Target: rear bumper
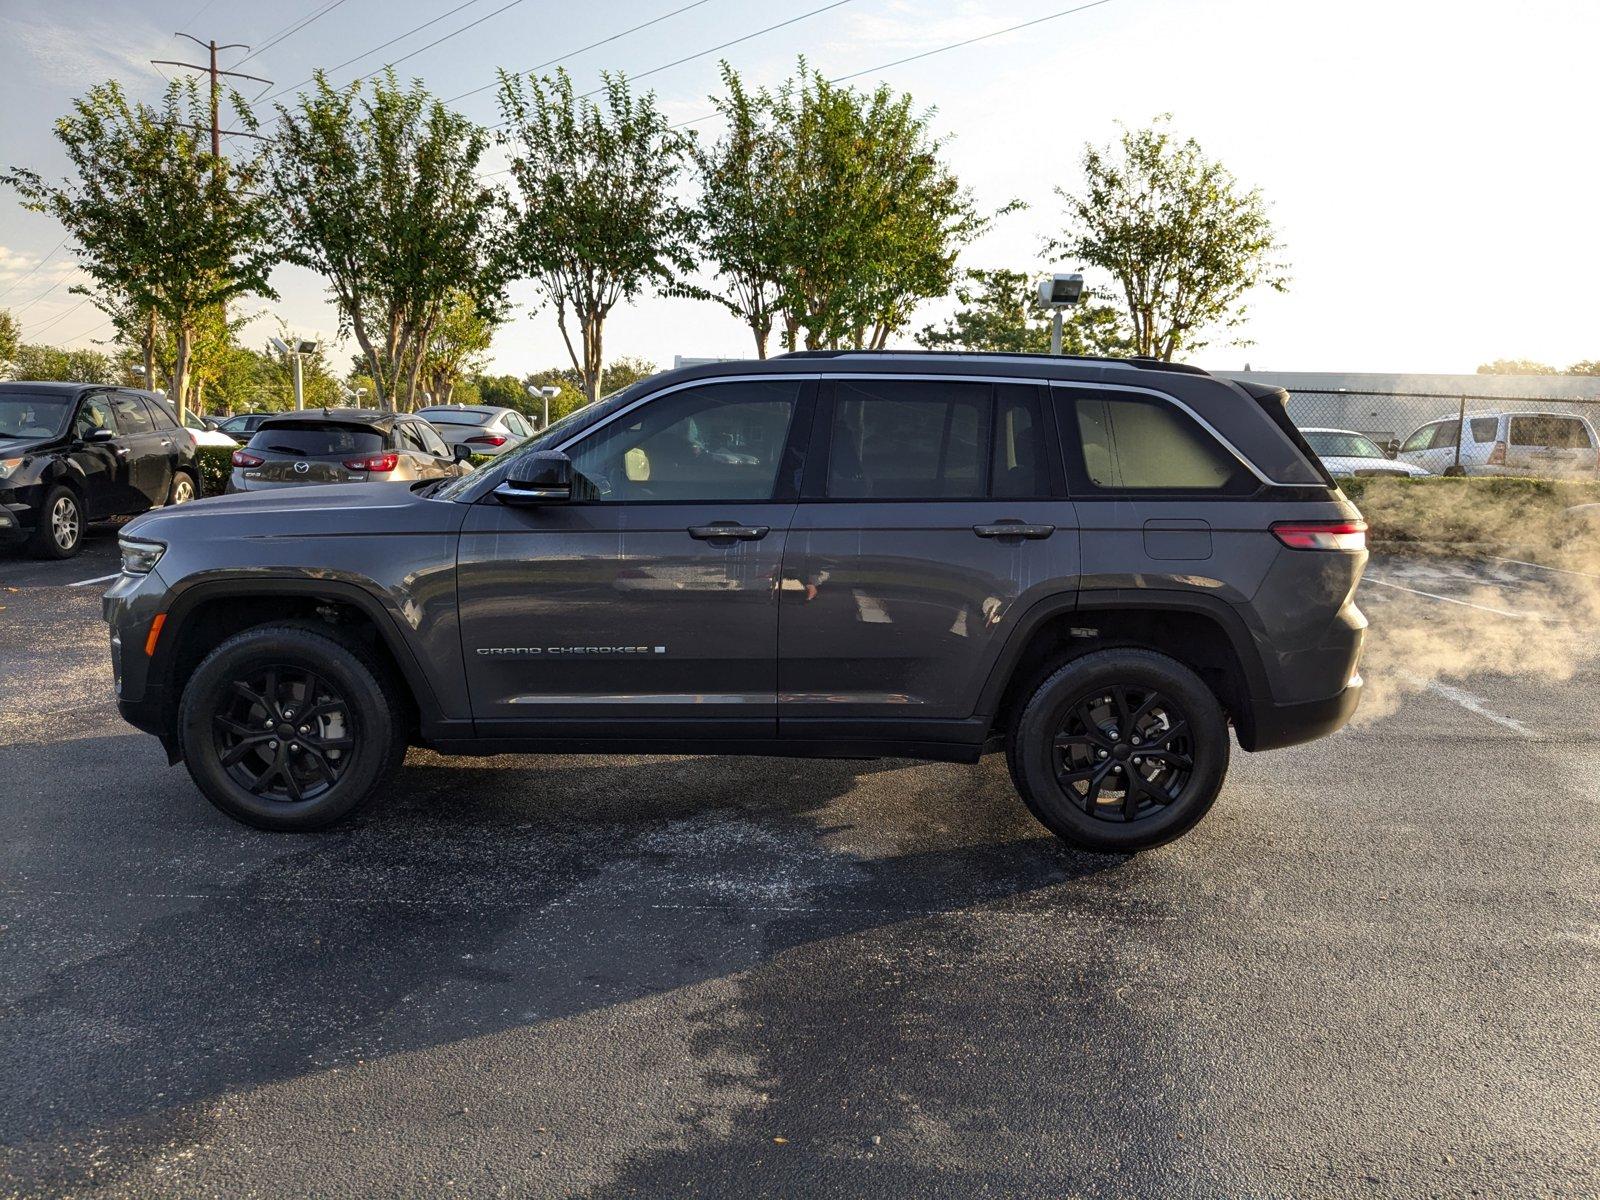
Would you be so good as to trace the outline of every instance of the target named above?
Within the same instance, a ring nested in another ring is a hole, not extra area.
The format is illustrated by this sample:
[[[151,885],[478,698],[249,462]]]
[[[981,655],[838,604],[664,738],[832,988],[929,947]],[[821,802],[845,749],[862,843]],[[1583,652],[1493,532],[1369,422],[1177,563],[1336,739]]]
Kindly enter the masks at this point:
[[[1250,720],[1236,729],[1240,744],[1246,751],[1263,751],[1304,743],[1335,732],[1346,724],[1358,706],[1363,686],[1362,678],[1356,674],[1342,691],[1327,699],[1291,704],[1255,703],[1251,705]]]

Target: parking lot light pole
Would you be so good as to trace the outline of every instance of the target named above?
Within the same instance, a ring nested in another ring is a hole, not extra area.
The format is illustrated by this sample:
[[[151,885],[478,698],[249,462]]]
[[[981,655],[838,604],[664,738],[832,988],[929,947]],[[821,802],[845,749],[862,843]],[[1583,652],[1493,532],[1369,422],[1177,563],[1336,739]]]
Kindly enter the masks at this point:
[[[542,400],[541,432],[549,426],[549,401],[560,393],[559,387],[549,386],[538,387],[531,384],[527,386],[527,391],[530,397]]]
[[[289,343],[277,337],[272,337],[269,342],[288,358],[291,364],[294,405],[295,411],[302,411],[304,407],[302,359],[305,355],[316,353],[319,345],[316,341],[300,340]]]
[[[1037,300],[1040,307],[1052,310],[1050,354],[1060,356],[1062,349],[1064,311],[1078,304],[1082,292],[1083,276],[1078,273],[1058,274],[1038,283]]]

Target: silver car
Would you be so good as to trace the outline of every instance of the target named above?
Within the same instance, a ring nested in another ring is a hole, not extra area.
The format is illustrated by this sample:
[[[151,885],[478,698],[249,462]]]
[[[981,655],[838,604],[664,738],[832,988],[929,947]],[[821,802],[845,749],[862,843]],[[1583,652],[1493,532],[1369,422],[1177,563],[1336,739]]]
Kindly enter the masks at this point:
[[[535,431],[527,418],[512,408],[482,405],[437,405],[419,409],[416,414],[430,423],[444,440],[452,446],[466,445],[473,454],[497,455],[513,447]]]
[[[226,491],[230,493],[259,491],[308,484],[388,482],[454,478],[471,471],[468,449],[448,447],[428,423],[412,415],[353,409],[320,409],[275,415],[262,423],[247,444],[232,454],[233,469]]]

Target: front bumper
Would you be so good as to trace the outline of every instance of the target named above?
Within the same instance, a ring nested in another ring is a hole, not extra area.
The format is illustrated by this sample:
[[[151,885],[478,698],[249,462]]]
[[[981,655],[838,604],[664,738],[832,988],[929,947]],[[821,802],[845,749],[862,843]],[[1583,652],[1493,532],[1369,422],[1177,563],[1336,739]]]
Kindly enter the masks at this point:
[[[10,545],[24,542],[32,534],[32,527],[22,524],[22,513],[17,510],[22,506],[0,506],[0,544]],[[32,510],[22,509],[25,513]]]

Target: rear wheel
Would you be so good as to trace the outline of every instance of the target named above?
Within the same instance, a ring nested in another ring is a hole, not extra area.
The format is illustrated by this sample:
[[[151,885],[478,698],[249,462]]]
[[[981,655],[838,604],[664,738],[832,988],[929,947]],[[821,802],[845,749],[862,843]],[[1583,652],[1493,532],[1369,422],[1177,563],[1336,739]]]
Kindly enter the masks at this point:
[[[238,820],[262,829],[300,831],[324,828],[346,818],[370,801],[404,756],[404,717],[393,683],[359,645],[299,625],[273,625],[246,630],[222,643],[195,670],[183,692],[178,729],[188,770],[198,787],[218,808]]]
[[[1127,852],[1157,846],[1184,834],[1206,814],[1218,793],[1227,768],[1229,744],[1225,717],[1214,695],[1191,670],[1167,656],[1141,649],[1110,649],[1070,661],[1043,681],[1024,705],[1008,736],[1008,757],[1018,792],[1038,819],[1064,841],[1084,849]]]
[[[80,550],[85,524],[85,515],[82,503],[71,489],[61,484],[49,489],[45,497],[30,547],[34,556],[53,559],[64,559],[75,555]]]

